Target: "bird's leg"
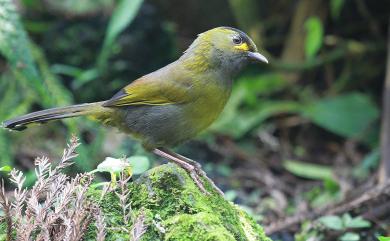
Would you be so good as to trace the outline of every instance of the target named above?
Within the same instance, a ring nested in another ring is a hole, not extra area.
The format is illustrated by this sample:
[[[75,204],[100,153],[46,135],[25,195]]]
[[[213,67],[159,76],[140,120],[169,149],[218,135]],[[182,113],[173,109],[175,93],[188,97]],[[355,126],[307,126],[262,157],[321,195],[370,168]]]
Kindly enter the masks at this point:
[[[202,169],[202,165],[197,162],[193,160],[179,154],[166,148],[162,147],[163,148],[158,148],[168,154],[184,161],[191,164],[191,165],[195,167],[195,169],[198,173],[200,175],[204,174],[204,171]]]
[[[207,180],[210,184],[219,194],[223,196],[224,194],[216,185],[206,174],[201,168],[201,165],[197,162],[193,160],[174,152],[168,149],[164,148],[158,148],[165,153],[169,154],[169,155],[181,160],[192,165],[199,176],[201,176]]]
[[[153,153],[157,155],[167,159],[174,162],[178,165],[183,168],[188,172],[195,183],[203,193],[208,194],[209,194],[207,190],[205,189],[203,184],[199,176],[196,171],[196,168],[192,165],[181,159],[164,151],[163,149],[159,148],[155,148],[153,151]]]

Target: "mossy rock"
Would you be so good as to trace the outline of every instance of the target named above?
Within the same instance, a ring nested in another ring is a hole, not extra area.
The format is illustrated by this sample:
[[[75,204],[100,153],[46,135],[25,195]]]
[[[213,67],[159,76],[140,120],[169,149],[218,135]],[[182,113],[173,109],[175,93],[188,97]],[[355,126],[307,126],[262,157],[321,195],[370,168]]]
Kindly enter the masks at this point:
[[[252,218],[236,205],[226,200],[206,185],[206,188],[213,194],[204,196],[185,171],[173,164],[167,164],[151,169],[129,185],[130,193],[129,197],[134,215],[138,215],[141,211],[145,214],[145,222],[148,227],[141,240],[148,241],[168,240],[173,241],[188,241],[193,240],[200,241],[207,240],[212,241],[271,241],[265,235],[263,230]],[[98,202],[104,213],[107,225],[107,233],[106,240],[129,240],[129,233],[119,229],[124,227],[121,207],[119,206],[118,197],[113,193],[108,193],[102,199],[100,190],[94,190],[89,193],[94,202]],[[93,240],[95,236],[95,228],[92,224],[85,240]]]

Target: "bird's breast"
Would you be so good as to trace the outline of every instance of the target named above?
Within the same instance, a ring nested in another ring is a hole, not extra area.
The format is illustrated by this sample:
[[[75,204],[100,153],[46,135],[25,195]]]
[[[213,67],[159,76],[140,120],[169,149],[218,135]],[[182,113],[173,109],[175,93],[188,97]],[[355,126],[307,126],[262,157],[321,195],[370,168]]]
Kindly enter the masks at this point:
[[[187,104],[183,108],[185,112],[189,117],[188,119],[192,126],[198,130],[195,131],[201,131],[209,126],[212,122],[216,120],[223,109],[230,95],[231,89],[226,86],[222,86],[215,84],[206,84],[202,89],[201,93],[196,100],[192,102]]]

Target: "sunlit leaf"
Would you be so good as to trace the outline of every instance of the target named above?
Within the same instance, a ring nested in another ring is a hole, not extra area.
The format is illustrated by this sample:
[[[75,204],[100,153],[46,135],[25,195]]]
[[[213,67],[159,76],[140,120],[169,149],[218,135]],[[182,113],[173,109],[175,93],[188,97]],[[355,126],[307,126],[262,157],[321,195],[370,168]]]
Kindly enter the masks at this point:
[[[377,237],[379,241],[390,241],[390,237],[380,236],[378,237]]]
[[[324,34],[323,25],[321,21],[318,17],[310,17],[310,18],[306,20],[305,25],[306,32],[305,47],[305,53],[308,58],[315,56],[321,47],[322,46]]]
[[[12,167],[8,165],[0,167],[0,172],[10,172],[12,169]]]
[[[332,97],[318,101],[309,105],[304,109],[303,114],[316,124],[339,135],[349,138],[357,138],[361,133],[367,129],[369,125],[378,118],[379,114],[378,108],[376,106],[367,95],[356,93],[351,93],[340,96]]]

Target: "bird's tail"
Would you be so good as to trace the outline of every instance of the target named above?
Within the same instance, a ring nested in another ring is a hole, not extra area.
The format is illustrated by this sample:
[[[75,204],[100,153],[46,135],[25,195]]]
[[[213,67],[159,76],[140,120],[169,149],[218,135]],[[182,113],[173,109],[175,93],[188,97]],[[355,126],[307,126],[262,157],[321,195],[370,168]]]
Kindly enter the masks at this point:
[[[2,123],[2,127],[13,130],[22,130],[26,129],[28,125],[35,123],[45,123],[49,121],[67,118],[86,115],[90,115],[95,116],[103,113],[108,109],[102,106],[103,102],[96,102],[92,103],[81,104],[64,107],[54,108],[35,112],[24,115],[13,119],[7,120]]]

